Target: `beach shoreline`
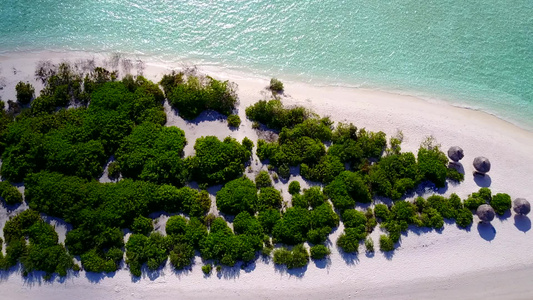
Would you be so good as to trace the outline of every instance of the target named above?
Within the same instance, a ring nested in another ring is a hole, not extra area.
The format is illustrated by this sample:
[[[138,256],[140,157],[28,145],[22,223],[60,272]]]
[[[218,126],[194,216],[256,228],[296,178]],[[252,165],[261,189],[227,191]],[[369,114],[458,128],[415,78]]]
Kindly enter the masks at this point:
[[[519,282],[527,286],[526,277],[533,275],[533,266],[531,222],[512,216],[493,220],[493,227],[479,226],[477,216],[469,231],[460,230],[453,224],[446,224],[442,231],[417,232],[410,230],[402,239],[401,245],[390,258],[378,251],[373,258],[362,253],[355,256],[341,254],[333,244],[343,230],[342,225],[330,236],[332,255],[329,262],[323,264],[311,262],[303,273],[288,273],[261,259],[242,271],[238,266],[218,276],[204,277],[200,269],[201,261],[198,256],[192,271],[175,274],[168,263],[163,270],[135,281],[125,268],[109,276],[96,276],[82,272],[77,276],[69,276],[63,283],[56,278],[52,283],[23,279],[19,272],[9,272],[2,277],[0,284],[7,287],[11,296],[53,298],[60,293],[82,299],[96,298],[129,299],[166,298],[177,293],[184,298],[203,298],[213,294],[220,298],[322,298],[327,295],[331,299],[357,298],[392,299],[423,298],[430,294],[436,299],[447,298],[451,290],[462,298],[476,298],[480,290],[471,288],[489,285],[481,294],[491,299],[490,291],[509,288],[509,293]],[[531,182],[533,171],[533,133],[484,112],[387,92],[343,87],[319,86],[304,83],[285,81],[285,92],[281,98],[285,105],[302,105],[322,116],[330,116],[334,122],[347,122],[372,131],[383,131],[390,137],[401,131],[405,135],[402,151],[415,151],[428,136],[433,136],[445,151],[451,146],[461,146],[466,154],[462,162],[465,173],[465,182],[458,185],[448,184],[446,188],[417,191],[411,198],[421,195],[457,193],[463,199],[483,186],[489,186],[494,193],[505,192],[516,198],[521,197],[530,198],[533,193]],[[251,121],[246,119],[244,109],[259,100],[269,98],[267,87],[269,78],[229,71],[222,68],[201,66],[199,71],[219,79],[229,80],[238,84],[239,105],[238,114],[244,122],[237,131],[229,130],[224,120],[211,120],[195,123],[183,120],[166,104],[167,126],[177,126],[183,129],[189,142],[185,149],[185,156],[193,154],[194,140],[200,136],[213,135],[222,138],[230,135],[241,141],[246,135],[256,143],[261,134],[251,128]],[[14,99],[14,85],[19,81],[29,81],[39,87],[33,75],[37,62],[44,59],[60,62],[65,54],[42,52],[0,56],[1,76],[6,78],[4,90],[0,91],[3,100]],[[184,67],[179,65],[167,65],[146,61],[142,70],[147,78],[156,82],[169,70]],[[493,168],[483,180],[475,180],[472,175],[473,169],[471,162],[479,155],[487,156],[493,163]],[[100,62],[110,58],[104,54],[78,53],[68,60],[73,61],[94,58]],[[284,198],[289,199],[287,184],[279,182],[274,187],[283,190]],[[418,294],[408,294],[414,287],[423,285]],[[533,297],[533,287],[522,291],[526,296]],[[290,179],[300,181],[303,188],[308,187],[308,183],[299,177]],[[381,232],[378,228],[371,235],[376,242]],[[254,172],[267,167],[260,164],[253,164]],[[1,230],[8,214],[3,207]],[[496,286],[505,282],[508,286]]]

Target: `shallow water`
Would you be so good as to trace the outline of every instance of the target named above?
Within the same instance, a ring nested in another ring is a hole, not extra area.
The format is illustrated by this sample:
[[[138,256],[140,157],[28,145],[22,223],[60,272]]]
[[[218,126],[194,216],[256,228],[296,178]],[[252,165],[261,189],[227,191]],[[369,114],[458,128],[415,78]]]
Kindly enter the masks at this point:
[[[114,0],[59,1],[43,0],[0,0],[0,52],[52,50],[75,50],[120,53],[148,56],[165,61],[185,61],[201,65],[216,65],[269,76],[315,83],[376,88],[447,100],[455,104],[484,110],[528,128],[533,128],[533,0],[460,1],[456,0],[401,1],[283,0],[220,0],[216,1]]]

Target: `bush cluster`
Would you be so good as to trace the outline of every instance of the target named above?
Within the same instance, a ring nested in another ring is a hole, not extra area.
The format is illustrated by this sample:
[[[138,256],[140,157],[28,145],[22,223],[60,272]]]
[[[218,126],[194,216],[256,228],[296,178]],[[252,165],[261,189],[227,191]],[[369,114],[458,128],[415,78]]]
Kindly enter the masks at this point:
[[[199,116],[203,111],[210,110],[216,111],[224,115],[228,116],[234,111],[237,101],[236,84],[226,81],[220,81],[208,76],[204,77],[200,76],[190,75],[185,78],[184,74],[179,74],[173,74],[165,75],[162,79],[160,83],[163,87],[167,98],[171,106],[178,110],[178,114],[184,119],[191,120]]]
[[[16,86],[16,98],[18,103],[22,105],[26,105],[30,103],[33,99],[35,96],[35,90],[31,84],[29,83],[25,83],[21,81]]]
[[[245,110],[247,118],[253,121],[261,123],[274,130],[280,130],[285,127],[291,128],[309,118],[310,114],[308,110],[303,107],[285,108],[280,100],[275,99],[269,101],[263,100],[259,101],[253,105],[246,108]]]
[[[292,250],[289,250],[285,248],[275,249],[273,259],[275,264],[282,265],[286,265],[288,269],[291,269],[304,267],[308,264],[309,260],[309,254],[306,248],[301,244],[297,244],[299,245],[294,246]]]
[[[18,189],[7,182],[6,181],[2,181],[1,183],[0,181],[0,195],[3,199],[7,205],[12,205],[19,204],[23,202],[23,198],[21,193],[18,190]]]

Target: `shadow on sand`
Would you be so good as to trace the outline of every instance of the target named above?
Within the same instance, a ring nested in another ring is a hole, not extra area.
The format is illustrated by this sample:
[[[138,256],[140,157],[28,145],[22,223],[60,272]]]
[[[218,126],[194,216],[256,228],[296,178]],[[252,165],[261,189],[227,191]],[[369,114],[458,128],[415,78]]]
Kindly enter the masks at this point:
[[[531,229],[531,221],[529,218],[529,217],[522,215],[515,215],[514,218],[514,224],[517,229],[525,233]]]
[[[480,222],[477,226],[478,232],[481,237],[487,241],[492,241],[495,237],[496,233],[496,229],[490,223],[486,223]]]
[[[480,187],[490,187],[492,182],[491,177],[487,174],[484,175],[480,174],[474,174],[474,180],[476,184]]]

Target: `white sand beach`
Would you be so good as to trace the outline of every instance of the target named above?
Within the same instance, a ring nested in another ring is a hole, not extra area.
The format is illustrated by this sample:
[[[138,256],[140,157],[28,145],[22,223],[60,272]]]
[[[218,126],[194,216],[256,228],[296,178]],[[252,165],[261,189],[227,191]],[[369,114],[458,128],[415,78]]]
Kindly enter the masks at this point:
[[[132,278],[126,266],[116,273],[105,275],[88,274],[83,271],[71,275],[64,279],[55,278],[51,283],[37,278],[23,278],[19,271],[0,272],[1,299],[163,299],[325,299],[449,299],[533,299],[533,255],[533,237],[530,218],[515,216],[514,212],[503,218],[495,218],[491,225],[479,225],[476,215],[469,231],[459,229],[455,224],[446,224],[442,232],[412,229],[402,237],[400,246],[389,256],[378,251],[372,256],[366,255],[362,246],[359,255],[341,255],[334,243],[343,230],[342,225],[330,236],[331,257],[328,261],[312,262],[303,270],[289,271],[276,267],[271,260],[258,259],[255,263],[243,269],[237,266],[206,278],[201,271],[201,260],[198,256],[192,270],[176,273],[168,263],[161,271],[146,274],[140,279]],[[466,180],[458,185],[449,183],[446,188],[435,191],[428,189],[414,194],[428,196],[435,192],[447,196],[455,192],[463,199],[481,187],[490,187],[493,193],[509,193],[513,199],[520,197],[533,201],[533,133],[484,112],[455,107],[439,101],[431,101],[380,91],[324,86],[319,87],[304,83],[286,81],[280,73],[278,77],[285,83],[285,91],[282,100],[285,105],[302,105],[322,116],[330,116],[334,122],[347,122],[372,131],[384,131],[389,137],[401,130],[405,137],[402,146],[402,151],[415,151],[428,136],[433,136],[445,152],[451,145],[464,148],[465,157],[462,161]],[[178,126],[185,131],[188,142],[184,155],[193,155],[194,140],[201,136],[214,135],[220,138],[230,135],[241,141],[246,136],[256,142],[260,136],[245,115],[245,108],[268,95],[265,89],[270,79],[205,65],[198,70],[218,79],[229,80],[238,84],[240,127],[232,132],[227,126],[225,120],[213,120],[203,114],[206,121],[194,123],[184,121],[165,103],[169,126]],[[20,81],[30,81],[38,90],[41,86],[33,76],[37,62],[48,59],[57,62],[66,59],[73,62],[95,58],[97,62],[110,61],[106,55],[77,52],[43,52],[39,53],[17,53],[0,55],[0,96],[2,100],[15,99],[15,84]],[[143,73],[148,79],[159,81],[164,73],[172,69],[180,69],[182,65],[151,61],[144,59]],[[493,167],[485,178],[474,178],[472,162],[476,156],[484,156],[490,159]],[[0,233],[7,218],[17,212],[7,212],[3,206],[0,210]],[[287,184],[279,182],[274,187],[283,190],[285,201],[290,201]],[[267,168],[254,156],[252,176],[262,168]],[[64,238],[65,226],[53,220],[59,233]],[[377,228],[370,236],[377,242],[382,231]],[[303,188],[309,186],[300,176],[290,179],[300,181]],[[134,75],[137,71],[135,65],[131,70]]]

